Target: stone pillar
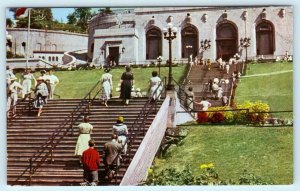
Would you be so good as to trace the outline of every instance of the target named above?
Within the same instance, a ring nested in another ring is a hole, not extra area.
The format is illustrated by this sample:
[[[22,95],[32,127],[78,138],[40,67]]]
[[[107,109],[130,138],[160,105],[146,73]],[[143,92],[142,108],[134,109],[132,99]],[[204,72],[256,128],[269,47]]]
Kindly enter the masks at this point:
[[[165,95],[170,97],[168,112],[167,128],[176,128],[176,91],[172,90],[168,90]]]

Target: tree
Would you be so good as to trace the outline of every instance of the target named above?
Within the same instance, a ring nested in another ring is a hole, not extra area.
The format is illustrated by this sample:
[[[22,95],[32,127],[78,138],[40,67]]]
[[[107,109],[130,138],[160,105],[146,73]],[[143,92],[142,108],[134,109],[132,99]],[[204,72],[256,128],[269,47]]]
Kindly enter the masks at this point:
[[[71,24],[75,25],[77,21],[77,19],[74,13],[72,13],[67,16],[68,22],[66,23]]]
[[[10,18],[6,18],[6,26],[8,27],[12,27],[13,26],[13,22]]]
[[[51,29],[53,21],[53,17],[52,13],[51,8],[35,8],[31,9],[31,22],[30,26],[31,28],[40,29],[44,29],[46,25],[47,26],[51,26],[49,28]],[[16,18],[16,15],[15,17],[18,21],[16,27],[20,28],[24,28],[28,27],[28,18]]]
[[[107,7],[103,9],[99,9],[99,12],[103,14],[111,14],[114,12],[109,8],[111,7]]]
[[[75,8],[75,10],[73,14],[74,14],[77,19],[76,26],[80,27],[83,32],[86,32],[88,27],[88,24],[89,18],[90,20],[93,15],[91,11],[91,8]]]

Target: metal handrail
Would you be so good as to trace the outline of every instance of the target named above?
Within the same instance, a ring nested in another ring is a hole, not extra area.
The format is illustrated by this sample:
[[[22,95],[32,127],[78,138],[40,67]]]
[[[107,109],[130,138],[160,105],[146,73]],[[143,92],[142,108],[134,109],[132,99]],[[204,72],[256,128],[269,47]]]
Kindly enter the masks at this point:
[[[94,91],[101,81],[98,81],[91,89],[76,107],[61,125],[58,126],[52,134],[45,142],[43,145],[42,144],[38,150],[28,159],[29,163],[29,165],[18,178],[17,180],[22,177],[22,175],[26,173],[29,168],[29,185],[31,184],[31,180],[33,175],[40,166],[45,162],[46,162],[50,154],[50,161],[52,164],[53,160],[53,151],[56,147],[62,138],[71,130],[73,135],[73,125],[78,119],[81,115],[82,113],[86,112],[88,106],[95,98],[98,94],[99,94],[100,90],[98,90],[92,100],[91,97],[91,93]],[[65,129],[63,128],[68,125],[70,126]],[[60,133],[64,133],[59,137],[58,137]],[[36,163],[35,167],[34,163]],[[44,154],[44,156],[41,155]]]
[[[146,133],[146,127],[145,122],[148,118],[149,114],[153,113],[153,106],[156,113],[157,109],[157,103],[158,99],[153,99],[154,96],[160,97],[161,96],[163,91],[160,91],[159,95],[155,95],[159,89],[159,88],[163,87],[163,81],[161,81],[157,88],[155,90],[153,94],[154,95],[148,98],[148,99],[142,108],[138,116],[137,116],[130,129],[131,131],[127,136],[125,143],[122,147],[121,151],[118,152],[118,153],[111,164],[115,164],[116,168],[116,174],[118,174],[119,168],[121,166],[121,162],[118,166],[117,162],[126,144],[127,144],[127,152],[125,156],[123,156],[123,160],[127,158],[126,157],[130,159],[131,157],[131,150],[132,144],[136,141],[136,137],[139,135],[145,135]],[[117,176],[115,176],[115,183],[117,183]]]
[[[177,92],[178,98],[183,104],[181,105],[183,105],[185,110],[190,113],[192,113],[194,110],[194,108],[189,107],[191,106],[186,106],[186,104],[184,104],[185,102],[186,101],[182,95],[183,93],[186,99],[188,96],[188,95],[183,87],[174,79],[173,78],[173,82],[178,86],[178,92],[175,87],[175,91]]]

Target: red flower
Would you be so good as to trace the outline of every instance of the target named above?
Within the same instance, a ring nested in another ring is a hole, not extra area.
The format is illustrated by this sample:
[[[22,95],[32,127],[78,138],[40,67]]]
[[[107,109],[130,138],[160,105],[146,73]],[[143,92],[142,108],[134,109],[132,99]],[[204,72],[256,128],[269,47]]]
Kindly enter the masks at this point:
[[[219,112],[215,112],[215,114],[214,112],[210,120],[212,123],[220,123],[224,122],[225,118],[223,113]]]
[[[197,122],[200,123],[204,123],[208,122],[208,118],[209,120],[207,113],[205,112],[198,112],[197,115]]]

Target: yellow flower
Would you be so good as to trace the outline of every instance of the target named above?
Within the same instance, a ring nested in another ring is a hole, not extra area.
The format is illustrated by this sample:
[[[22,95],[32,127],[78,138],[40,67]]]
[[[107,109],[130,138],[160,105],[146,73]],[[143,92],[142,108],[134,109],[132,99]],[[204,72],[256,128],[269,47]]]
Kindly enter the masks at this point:
[[[153,169],[152,168],[148,168],[148,174],[152,174],[153,173]]]
[[[208,164],[207,165],[208,168],[213,168],[214,166],[214,164],[212,163],[210,163]]]
[[[206,164],[202,164],[201,166],[200,164],[200,169],[204,169],[208,167]]]

